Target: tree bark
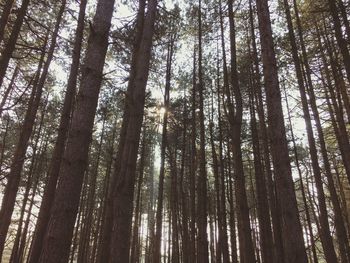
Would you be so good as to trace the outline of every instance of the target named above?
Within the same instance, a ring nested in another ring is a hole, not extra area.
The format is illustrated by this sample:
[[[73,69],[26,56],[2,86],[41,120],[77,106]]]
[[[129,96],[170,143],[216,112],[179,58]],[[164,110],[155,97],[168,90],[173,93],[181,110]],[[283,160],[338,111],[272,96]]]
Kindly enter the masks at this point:
[[[92,131],[99,93],[103,77],[103,70],[108,44],[108,36],[111,24],[114,4],[114,0],[99,0],[97,6],[96,12],[89,37],[82,77],[80,88],[76,104],[76,108],[73,115],[65,152],[61,165],[60,172],[60,179],[58,184],[47,230],[41,256],[39,262],[45,263],[56,262],[67,262],[69,257],[69,249],[73,233],[73,230],[79,204],[79,200],[83,179],[87,164],[88,154]],[[68,198],[71,202],[65,202]]]
[[[149,0],[147,8],[147,14],[145,18],[143,32],[140,44],[139,55],[136,59],[135,64],[135,77],[134,82],[131,77],[129,81],[133,81],[132,95],[127,102],[126,109],[129,115],[126,128],[125,143],[123,147],[120,162],[120,168],[115,186],[113,190],[113,224],[109,262],[129,262],[129,256],[131,228],[134,185],[135,180],[136,162],[142,123],[143,119],[145,98],[145,91],[148,77],[151,55],[152,42],[157,6],[157,0]]]
[[[268,4],[267,0],[257,0],[258,17],[259,23],[262,50],[263,68],[265,80],[265,86],[267,102],[269,128],[271,144],[271,151],[276,177],[276,184],[277,196],[282,217],[282,230],[283,236],[288,237],[283,240],[286,262],[303,262],[307,263],[307,257],[305,249],[302,230],[299,217],[291,169],[283,115],[276,60],[272,35],[271,23]]]

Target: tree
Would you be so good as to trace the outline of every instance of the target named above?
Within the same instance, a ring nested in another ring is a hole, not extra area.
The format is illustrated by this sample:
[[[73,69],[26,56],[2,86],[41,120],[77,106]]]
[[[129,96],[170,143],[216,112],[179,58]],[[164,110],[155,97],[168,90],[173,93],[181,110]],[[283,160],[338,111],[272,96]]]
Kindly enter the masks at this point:
[[[268,114],[268,118],[271,146],[271,151],[276,178],[277,197],[279,202],[279,208],[281,211],[283,224],[282,225],[282,231],[284,236],[288,236],[291,238],[283,240],[284,246],[285,258],[286,262],[307,262],[307,258],[303,238],[296,200],[295,192],[293,184],[286,137],[281,100],[281,96],[278,79],[277,66],[273,43],[270,15],[267,0],[257,0],[257,5],[262,52],[263,67]]]
[[[82,79],[76,103],[76,108],[73,114],[70,129],[63,160],[60,169],[60,176],[51,212],[49,224],[46,233],[39,262],[67,262],[69,255],[69,248],[72,240],[73,230],[79,204],[79,198],[87,162],[88,153],[92,130],[93,122],[97,105],[98,97],[103,78],[103,70],[108,44],[108,36],[113,12],[114,0],[99,0],[97,7],[96,12],[90,33],[86,53],[85,61],[82,71]],[[70,202],[65,201],[69,197]]]

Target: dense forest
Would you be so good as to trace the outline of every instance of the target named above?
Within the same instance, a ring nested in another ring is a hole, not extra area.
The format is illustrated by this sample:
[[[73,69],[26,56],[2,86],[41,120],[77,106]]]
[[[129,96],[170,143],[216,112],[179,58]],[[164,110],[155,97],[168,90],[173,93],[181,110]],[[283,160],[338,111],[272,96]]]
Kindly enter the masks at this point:
[[[230,263],[350,263],[350,0],[98,0],[0,0],[0,262],[21,263]]]

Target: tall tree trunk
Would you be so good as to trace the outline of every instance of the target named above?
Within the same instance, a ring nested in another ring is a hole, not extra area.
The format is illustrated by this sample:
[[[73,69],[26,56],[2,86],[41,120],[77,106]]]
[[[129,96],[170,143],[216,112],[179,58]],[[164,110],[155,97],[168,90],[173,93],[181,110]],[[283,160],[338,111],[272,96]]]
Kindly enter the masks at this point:
[[[321,50],[321,57],[323,61],[327,83],[326,88],[328,85],[328,88],[334,109],[334,114],[336,121],[333,125],[333,129],[337,130],[336,135],[341,155],[345,169],[348,180],[350,183],[350,144],[343,115],[343,109],[337,104],[342,101],[337,102],[334,88],[331,85],[331,75],[329,71],[326,56],[322,47]],[[341,81],[342,76],[340,76],[337,67],[330,45],[328,37],[326,37],[326,44],[328,52],[329,59],[330,61],[330,65],[333,76],[336,89],[341,85],[342,79]],[[318,29],[319,46],[321,46],[321,39],[320,34]]]
[[[233,0],[228,0],[228,6],[230,30],[230,40],[231,62],[231,85],[233,96],[232,98],[228,92],[226,95],[228,99],[229,117],[230,129],[232,141],[232,146],[231,144],[234,166],[234,172],[236,181],[235,186],[235,193],[238,211],[238,221],[239,231],[238,231],[240,243],[239,242],[240,255],[245,263],[250,263],[255,262],[254,248],[251,233],[248,202],[247,198],[243,162],[241,147],[241,134],[243,110],[243,106],[242,97],[239,85],[237,66],[236,41],[236,36],[235,21],[233,11]]]
[[[198,199],[197,206],[197,225],[198,229],[197,244],[197,262],[208,263],[209,261],[208,247],[207,226],[207,179],[206,162],[205,145],[204,102],[204,89],[202,63],[202,21],[201,0],[199,0],[198,23],[198,84],[199,106],[199,118],[200,130],[199,134],[200,140],[199,171],[198,183],[197,190]]]
[[[214,133],[213,129],[214,125],[213,120],[213,115],[210,120],[209,128],[210,140],[212,159],[212,168],[214,176],[214,187],[215,193],[216,209],[218,225],[218,241],[216,244],[216,250],[215,259],[217,263],[221,263],[222,251],[222,241],[223,237],[222,222],[222,217],[221,219],[222,214],[221,210],[220,189],[220,183],[219,166],[218,159],[215,147],[214,138]],[[214,111],[213,106],[213,99],[214,95],[213,92],[211,93],[212,99],[211,106],[212,116]],[[228,255],[228,249],[227,251],[227,257]],[[213,210],[212,212],[215,214]],[[210,256],[214,257],[214,255]]]
[[[79,203],[79,199],[83,181],[84,173],[86,169],[90,142],[99,93],[103,77],[103,70],[108,44],[108,38],[114,6],[114,0],[99,0],[97,6],[96,12],[89,37],[82,77],[80,88],[76,104],[76,108],[72,118],[71,126],[67,141],[64,157],[62,160],[60,171],[60,179],[57,188],[44,243],[41,256],[39,262],[43,262],[47,263],[54,262],[64,262],[68,261],[71,241]],[[67,198],[71,201],[66,203]]]
[[[323,185],[321,171],[319,165],[318,155],[314,136],[306,93],[306,89],[305,84],[303,79],[303,75],[296,42],[289,5],[287,0],[284,0],[284,7],[287,20],[288,30],[291,47],[292,57],[294,62],[299,90],[301,98],[303,112],[306,128],[313,172],[315,179],[316,186],[318,194],[317,194],[320,210],[321,238],[323,248],[325,256],[327,262],[336,262],[337,258],[334,247],[333,242],[330,231],[330,228],[328,220],[325,194],[323,189]]]
[[[141,148],[139,168],[139,175],[137,183],[136,204],[135,210],[134,223],[132,234],[132,242],[130,258],[130,262],[133,263],[137,263],[139,258],[139,256],[137,252],[139,244],[139,231],[140,227],[139,222],[141,220],[142,214],[140,207],[141,203],[141,192],[142,186],[144,179],[144,175],[146,152],[147,137],[146,128],[144,127],[143,131],[143,135]]]
[[[223,140],[222,134],[221,109],[220,93],[219,68],[219,63],[217,66],[218,75],[217,78],[218,106],[219,124],[219,140],[220,138],[219,144],[220,174],[220,180],[219,186],[221,183],[221,196],[219,197],[220,201],[220,205],[218,205],[220,215],[219,218],[219,243],[222,248],[223,262],[229,262],[228,243],[226,212],[225,177],[223,158],[222,154],[223,150],[222,140]],[[224,83],[224,91],[228,91],[229,83],[228,74],[225,45],[224,31],[224,27],[222,7],[221,1],[219,1],[220,5],[219,7],[220,21],[221,39],[222,57],[223,63]],[[235,263],[235,255],[233,260]]]
[[[105,130],[105,126],[107,115],[106,109],[104,109],[101,132],[96,154],[94,167],[91,173],[90,178],[87,198],[86,203],[86,215],[84,220],[84,224],[82,230],[80,234],[81,246],[79,246],[78,258],[78,262],[82,263],[86,262],[90,259],[89,255],[90,249],[91,231],[93,223],[93,213],[95,210],[95,206],[96,186],[101,157],[102,145],[104,137]]]
[[[299,178],[300,185],[302,196],[303,202],[305,207],[305,211],[307,223],[310,233],[311,245],[313,261],[314,263],[318,263],[318,259],[315,244],[315,237],[313,231],[310,213],[309,204],[308,206],[305,190],[304,180],[303,178],[299,160],[299,155],[297,150],[297,146],[295,140],[293,129],[292,120],[290,114],[290,110],[287,95],[285,88],[284,87],[284,92],[287,111],[288,119],[290,127],[291,139],[292,139],[294,155],[295,159],[295,163],[297,167]]]
[[[145,91],[148,77],[151,55],[152,42],[157,6],[157,0],[149,0],[147,8],[147,14],[145,18],[143,32],[140,44],[139,56],[135,60],[135,77],[134,81],[130,77],[130,81],[133,81],[132,95],[127,102],[126,109],[129,115],[125,136],[125,144],[123,147],[120,162],[120,168],[115,186],[113,190],[113,224],[109,262],[129,262],[129,256],[131,228],[134,188],[137,155],[141,129],[143,119],[145,98]]]
[[[120,133],[118,149],[116,155],[116,160],[120,160],[123,153],[124,146],[126,141],[126,134],[130,115],[128,103],[133,96],[133,92],[136,73],[136,62],[140,54],[140,48],[144,25],[146,4],[146,0],[139,0],[138,10],[135,29],[136,30],[131,61],[131,65],[128,85],[126,95],[124,101],[124,105],[123,120]],[[121,161],[116,161],[114,165],[114,172],[111,176],[107,191],[105,206],[106,206],[103,221],[101,238],[98,250],[97,259],[97,263],[104,263],[108,261],[110,251],[111,239],[113,224],[113,198],[114,200],[113,192],[116,186],[120,172],[121,166]]]
[[[52,59],[59,27],[63,13],[63,9],[61,13],[58,14],[54,33],[53,33],[48,53],[47,59],[43,67],[43,71],[40,76],[40,71],[43,64],[45,54],[44,49],[40,59],[37,74],[34,81],[31,95],[25,116],[20,135],[12,161],[7,183],[2,201],[0,213],[1,222],[0,223],[0,256],[3,251],[5,238],[10,224],[20,180],[26,153],[28,146],[28,142],[32,133],[36,115],[40,104],[44,86],[50,63]],[[47,39],[47,35],[44,44],[46,48]]]
[[[259,128],[261,136],[262,142],[263,158],[266,178],[267,180],[267,187],[269,199],[268,198],[271,212],[271,216],[273,228],[273,232],[274,242],[276,257],[276,261],[282,263],[284,262],[283,245],[282,239],[281,220],[280,216],[278,215],[278,211],[276,196],[272,171],[271,166],[270,158],[269,141],[267,127],[265,118],[265,114],[262,91],[261,76],[259,66],[259,60],[257,50],[255,35],[254,17],[253,10],[251,0],[249,1],[250,9],[250,22],[252,42],[252,53],[254,65],[255,83],[256,87],[255,94],[257,106],[257,111],[259,118]]]
[[[232,262],[238,262],[237,247],[237,243],[236,238],[237,240],[236,229],[236,218],[235,214],[236,209],[235,208],[233,194],[234,196],[233,187],[233,176],[231,170],[232,172],[232,160],[231,153],[229,149],[227,149],[228,161],[227,169],[228,171],[228,175],[229,181],[227,186],[228,198],[229,205],[230,211],[229,217],[230,233],[230,238],[232,258]],[[228,144],[230,144],[229,139],[228,140]]]
[[[263,67],[265,80],[265,84],[267,103],[269,128],[271,143],[271,151],[276,177],[276,184],[277,196],[282,217],[282,230],[283,236],[288,237],[283,240],[286,262],[307,262],[307,258],[299,216],[292,176],[284,123],[280,91],[278,79],[277,64],[274,49],[272,34],[271,23],[268,4],[267,0],[257,0],[258,17],[259,23],[262,51]]]
[[[73,102],[75,97],[80,60],[80,56],[83,37],[85,12],[87,0],[81,0],[75,41],[73,49],[73,54],[71,67],[67,85],[67,89],[65,94],[59,127],[55,145],[48,173],[48,180],[45,186],[44,192],[35,229],[31,247],[31,251],[29,256],[28,263],[34,263],[38,262],[45,233],[49,220],[51,207],[53,202],[62,159],[66,140],[68,135],[69,123],[73,106]]]
[[[162,223],[162,219],[164,188],[165,164],[165,156],[167,145],[167,135],[168,115],[170,99],[171,72],[172,70],[173,46],[172,40],[170,40],[171,43],[169,44],[168,49],[166,67],[166,80],[164,98],[164,106],[165,110],[163,118],[162,133],[162,139],[160,153],[160,158],[161,158],[159,179],[158,194],[157,202],[156,221],[156,231],[154,239],[154,243],[153,260],[154,263],[160,262],[161,254],[160,256],[161,245]]]
[[[183,132],[182,136],[181,159],[180,178],[179,185],[180,185],[181,205],[182,218],[180,226],[182,227],[182,257],[183,263],[189,263],[190,248],[189,247],[190,243],[189,226],[188,219],[189,221],[188,210],[188,191],[184,181],[186,165],[186,159],[188,155],[187,150],[187,125],[188,121],[187,100],[184,104],[183,119]],[[186,93],[184,97],[186,98]]]
[[[34,204],[34,200],[39,183],[40,178],[40,174],[42,173],[44,163],[42,159],[43,158],[41,158],[37,167],[36,168],[36,178],[34,178],[34,180],[32,188],[32,195],[30,199],[29,207],[27,213],[27,217],[25,221],[23,231],[20,242],[18,252],[17,262],[24,262],[25,255],[26,251],[25,250],[28,244],[27,236],[29,231],[30,223],[30,219],[32,215],[32,211]],[[39,152],[41,152],[41,156],[45,156],[47,149],[49,140],[47,135],[43,149]]]
[[[262,260],[263,263],[271,262],[275,262],[275,257],[272,249],[273,245],[273,241],[272,234],[268,200],[266,184],[265,176],[263,170],[261,154],[259,142],[258,132],[256,120],[255,115],[255,104],[254,95],[255,93],[254,86],[252,91],[250,91],[251,115],[251,126],[252,138],[253,150],[254,162],[255,180],[255,184],[257,195],[257,208],[259,224],[260,232]]]
[[[197,162],[197,150],[196,145],[197,131],[196,122],[197,124],[196,111],[197,107],[196,98],[197,91],[196,86],[197,86],[196,77],[196,53],[194,48],[193,57],[193,70],[192,68],[193,73],[192,80],[193,78],[192,89],[192,94],[191,103],[192,101],[191,110],[191,123],[192,121],[191,130],[191,158],[189,180],[189,191],[190,203],[189,207],[190,213],[190,253],[189,262],[196,262],[196,194],[195,190],[196,188],[195,184],[196,180]]]
[[[22,227],[24,219],[26,207],[27,205],[28,199],[30,199],[30,191],[33,185],[34,175],[36,166],[38,161],[37,159],[39,142],[39,138],[40,138],[42,134],[41,135],[43,124],[43,122],[44,110],[43,110],[37,133],[34,130],[34,134],[36,134],[36,136],[32,150],[33,150],[33,154],[32,154],[30,166],[28,172],[26,185],[25,190],[23,195],[22,208],[21,206],[20,216],[18,224],[18,227],[11,254],[10,262],[18,262],[18,251],[22,234]]]
[[[171,244],[172,249],[171,258],[171,263],[180,263],[179,238],[179,228],[178,211],[179,213],[178,204],[178,188],[177,153],[177,148],[176,144],[171,151],[169,148],[169,159],[171,179],[170,194],[170,206],[172,218],[171,221],[172,222],[171,227],[172,232],[171,239],[169,241],[169,245]]]

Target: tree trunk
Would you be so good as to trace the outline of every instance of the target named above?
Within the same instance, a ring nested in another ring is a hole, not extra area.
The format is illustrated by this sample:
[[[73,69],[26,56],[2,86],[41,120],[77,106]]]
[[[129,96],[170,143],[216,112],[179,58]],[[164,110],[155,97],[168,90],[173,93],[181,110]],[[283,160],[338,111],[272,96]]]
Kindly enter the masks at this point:
[[[140,207],[141,203],[141,192],[142,186],[144,179],[144,175],[146,152],[147,137],[146,128],[144,127],[143,131],[143,135],[141,148],[139,168],[139,175],[137,184],[136,203],[134,220],[134,224],[132,234],[132,241],[130,261],[132,263],[136,263],[138,262],[139,256],[137,252],[139,245],[139,227],[140,229],[139,221],[141,220],[142,214]]]
[[[137,12],[136,24],[135,28],[136,30],[131,61],[131,65],[128,85],[127,90],[124,101],[124,105],[123,120],[120,133],[119,139],[119,143],[117,152],[116,156],[116,160],[120,160],[123,153],[124,146],[126,141],[126,135],[130,114],[128,110],[128,104],[129,100],[133,97],[133,92],[136,73],[136,62],[140,53],[140,48],[143,31],[145,15],[146,0],[139,0],[138,13]],[[116,161],[114,165],[114,171],[111,176],[107,191],[105,206],[106,206],[103,221],[101,238],[98,251],[97,258],[97,263],[104,263],[108,261],[110,250],[111,239],[113,224],[113,192],[116,186],[120,172],[121,165],[121,161]]]
[[[0,255],[2,255],[5,240],[11,220],[12,215],[16,199],[16,195],[18,190],[22,171],[29,140],[32,133],[36,115],[41,99],[43,88],[43,72],[40,77],[40,72],[44,59],[45,53],[44,50],[41,56],[33,85],[32,91],[22,127],[19,139],[17,143],[13,158],[11,164],[10,171],[8,175],[8,180],[3,197],[0,213],[1,222],[0,223]],[[44,68],[49,62],[47,59]],[[46,45],[46,38],[45,45]]]
[[[321,231],[320,235],[325,256],[327,262],[337,262],[337,258],[334,247],[333,242],[330,231],[330,228],[328,220],[325,194],[323,189],[323,185],[321,171],[319,165],[318,155],[314,136],[306,93],[305,83],[304,83],[302,70],[296,41],[292,22],[292,18],[290,12],[290,8],[287,0],[284,0],[284,7],[287,20],[289,38],[291,46],[292,57],[294,62],[299,90],[301,98],[303,112],[306,128],[313,172],[315,179],[316,186],[318,194],[317,196],[320,209],[320,217]]]
[[[165,163],[165,156],[167,145],[167,135],[168,115],[170,99],[171,72],[172,70],[173,46],[173,40],[170,40],[171,42],[168,47],[168,50],[166,66],[166,79],[164,101],[164,106],[165,110],[163,118],[162,133],[162,137],[160,158],[161,158],[159,179],[158,194],[157,202],[156,221],[156,231],[154,240],[153,263],[159,263],[161,258],[160,252],[161,248],[162,221],[163,202],[164,190]]]
[[[300,165],[299,159],[299,155],[297,149],[297,147],[295,141],[293,129],[291,116],[290,115],[290,111],[286,90],[284,89],[287,112],[290,127],[291,139],[292,139],[295,162],[298,172],[303,202],[305,207],[305,211],[307,223],[310,233],[311,245],[313,260],[314,263],[318,263],[318,259],[315,244],[315,240],[311,221],[309,205],[308,205],[306,196],[304,182]]]
[[[272,35],[271,23],[268,4],[267,0],[257,0],[258,15],[262,50],[263,68],[264,72],[268,114],[268,119],[271,144],[271,150],[276,177],[277,192],[277,196],[282,216],[282,232],[284,237],[290,237],[283,240],[286,262],[307,262],[307,257],[305,249],[302,230],[299,217],[293,181],[292,176],[284,123],[280,91],[278,79],[277,65],[276,60]]]
[[[230,93],[226,94],[228,102],[230,131],[231,132],[232,146],[231,144],[234,166],[234,172],[236,181],[235,186],[235,193],[238,211],[238,231],[240,243],[239,242],[240,255],[245,263],[251,263],[255,262],[254,248],[251,233],[251,229],[249,215],[249,210],[246,190],[245,179],[241,146],[241,134],[243,110],[242,96],[240,91],[237,68],[236,40],[235,23],[233,11],[233,0],[228,0],[229,19],[230,29],[230,39],[231,61],[231,85],[233,97],[230,97]],[[236,106],[232,106],[234,102]]]
[[[276,262],[284,263],[283,244],[282,240],[281,219],[277,210],[278,210],[276,196],[272,171],[271,166],[270,158],[269,141],[267,127],[265,117],[265,113],[263,100],[261,78],[259,66],[259,58],[258,58],[255,34],[254,18],[253,11],[251,3],[252,1],[250,0],[250,22],[252,42],[252,58],[254,62],[254,66],[255,82],[256,87],[255,94],[257,106],[257,111],[259,118],[259,128],[261,136],[263,151],[263,158],[265,171],[265,175],[267,180],[267,186],[271,216],[273,228],[274,245],[275,249],[276,257]]]
[[[145,98],[145,91],[147,82],[150,63],[152,43],[152,38],[154,31],[155,18],[157,9],[157,0],[149,0],[147,8],[148,11],[144,23],[143,33],[140,44],[139,56],[135,60],[135,77],[134,82],[131,77],[129,81],[133,81],[132,95],[127,102],[126,109],[129,115],[127,122],[125,141],[120,160],[120,168],[115,186],[113,190],[113,224],[109,262],[129,262],[129,256],[131,228],[134,185],[135,180],[136,162],[142,123],[143,119]]]
[[[114,0],[99,0],[97,6],[96,13],[89,38],[88,43],[80,88],[76,104],[76,108],[72,118],[70,132],[68,136],[66,148],[60,171],[60,180],[58,184],[44,243],[41,256],[39,262],[46,262],[44,263],[56,262],[55,263],[68,261],[71,241],[79,203],[79,199],[83,181],[84,174],[86,169],[90,142],[99,93],[103,77],[103,70],[108,44],[108,36],[113,12]],[[65,202],[68,198],[71,202]]]
[[[69,127],[69,123],[72,111],[74,98],[75,98],[78,74],[80,62],[80,56],[83,37],[85,12],[87,0],[82,0],[80,4],[79,14],[75,41],[73,49],[73,55],[70,73],[68,80],[66,93],[64,99],[62,112],[55,145],[48,173],[48,182],[46,183],[37,221],[32,242],[28,263],[37,263],[40,255],[42,244],[48,223],[49,222],[50,212],[54,198],[61,163]]]
[[[198,84],[199,106],[200,142],[199,169],[199,175],[197,183],[197,194],[198,198],[197,207],[197,225],[198,229],[197,244],[197,258],[198,262],[207,263],[209,262],[208,246],[207,227],[207,179],[206,162],[205,145],[204,102],[204,89],[202,65],[202,21],[201,0],[199,0],[198,23]]]
[[[273,245],[273,241],[272,234],[268,200],[266,186],[266,182],[261,161],[262,160],[259,142],[258,131],[255,116],[255,103],[254,96],[255,92],[253,86],[253,90],[250,92],[251,114],[251,126],[252,138],[253,150],[254,162],[255,180],[255,184],[257,195],[257,208],[259,224],[260,232],[262,260],[263,263],[271,262],[275,262],[275,257],[272,249]]]

